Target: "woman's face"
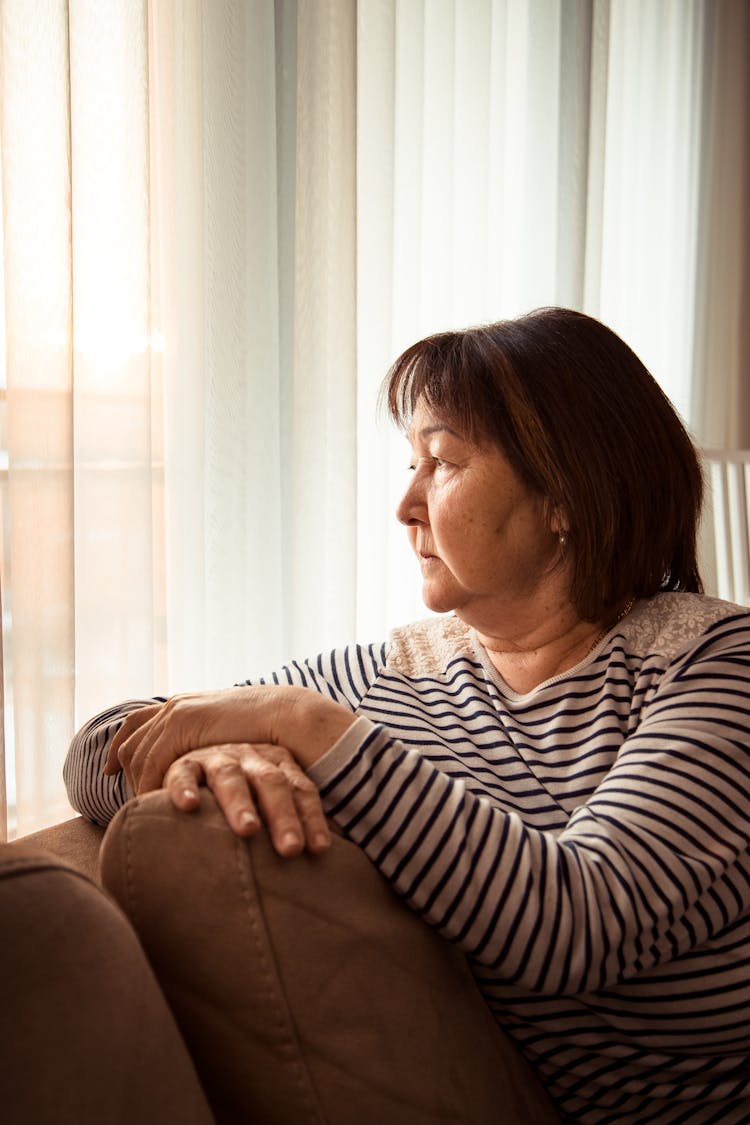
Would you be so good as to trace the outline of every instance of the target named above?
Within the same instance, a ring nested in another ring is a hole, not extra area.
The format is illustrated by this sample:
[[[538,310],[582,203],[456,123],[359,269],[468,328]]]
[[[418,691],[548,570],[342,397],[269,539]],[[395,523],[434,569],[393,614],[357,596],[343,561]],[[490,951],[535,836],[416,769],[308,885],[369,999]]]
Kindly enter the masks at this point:
[[[397,508],[398,518],[407,528],[411,544],[420,563],[423,579],[423,598],[427,607],[437,612],[455,611],[460,618],[481,631],[492,631],[496,621],[499,627],[511,612],[522,612],[531,599],[543,594],[551,572],[560,560],[559,527],[548,518],[546,502],[523,483],[498,447],[491,445],[476,446],[432,411],[422,398],[416,406],[408,436],[413,451],[411,482]]]

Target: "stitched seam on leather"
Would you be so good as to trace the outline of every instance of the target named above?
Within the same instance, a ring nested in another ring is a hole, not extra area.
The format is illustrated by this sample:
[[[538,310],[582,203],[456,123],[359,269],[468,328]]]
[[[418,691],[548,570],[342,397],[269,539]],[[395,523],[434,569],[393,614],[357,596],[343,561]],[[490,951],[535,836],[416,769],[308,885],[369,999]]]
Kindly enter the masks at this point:
[[[234,851],[247,918],[256,952],[257,962],[266,981],[267,997],[272,1003],[282,1040],[287,1040],[284,1046],[288,1048],[296,1085],[309,1111],[309,1121],[315,1125],[325,1125],[326,1119],[309,1069],[304,1059],[295,1022],[285,992],[271,942],[268,937],[269,930],[257,881],[253,870],[253,879],[258,892],[254,897],[251,890],[247,867],[253,867],[251,847],[247,847],[237,838],[234,842]],[[263,922],[262,932],[253,907],[253,897]],[[281,997],[281,1004],[276,1000]]]

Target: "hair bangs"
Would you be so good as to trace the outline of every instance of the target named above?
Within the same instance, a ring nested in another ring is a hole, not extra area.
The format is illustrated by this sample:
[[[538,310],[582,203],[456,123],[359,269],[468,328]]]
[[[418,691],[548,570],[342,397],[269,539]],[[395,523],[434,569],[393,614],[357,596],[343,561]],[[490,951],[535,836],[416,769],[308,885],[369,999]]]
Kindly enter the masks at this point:
[[[468,439],[474,441],[485,435],[485,428],[479,424],[479,413],[471,405],[478,405],[482,397],[477,374],[477,357],[471,353],[470,338],[467,332],[445,332],[425,338],[408,348],[394,363],[386,374],[381,391],[381,405],[386,408],[391,419],[404,432],[408,431],[417,402],[423,398],[435,412],[457,427]]]

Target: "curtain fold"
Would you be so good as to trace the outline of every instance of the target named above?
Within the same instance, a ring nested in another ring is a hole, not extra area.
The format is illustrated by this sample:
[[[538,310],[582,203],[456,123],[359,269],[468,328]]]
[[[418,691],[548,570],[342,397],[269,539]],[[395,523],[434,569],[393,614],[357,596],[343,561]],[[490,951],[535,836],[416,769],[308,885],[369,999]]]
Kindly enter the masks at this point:
[[[703,108],[705,145],[700,176],[699,244],[700,266],[695,305],[695,369],[691,387],[694,428],[700,443],[712,448],[750,448],[750,321],[747,315],[750,297],[750,6],[742,0],[724,0],[706,7],[706,95]]]
[[[64,410],[73,409],[66,457],[73,470],[73,518],[65,546],[73,567],[74,672],[76,717],[114,701],[111,691],[119,678],[127,695],[147,694],[157,676],[155,635],[164,610],[159,604],[159,575],[163,565],[163,532],[158,518],[163,507],[163,469],[159,386],[152,378],[153,335],[151,329],[150,278],[148,66],[146,0],[133,0],[112,6],[88,0],[69,3],[70,115],[70,189],[71,240],[66,257],[72,284],[72,383]]]
[[[355,156],[356,0],[299,0],[297,27],[296,177],[291,472],[289,631],[291,650],[300,656],[341,642],[352,630],[355,610],[356,462],[356,301]]]
[[[643,359],[686,420],[692,424],[690,395],[693,365],[692,319],[694,314],[697,259],[698,176],[704,140],[700,124],[704,84],[703,33],[707,7],[701,0],[667,0],[655,4],[647,0],[610,0],[608,23],[608,48],[601,230],[589,232],[600,244],[600,285],[587,309],[615,328]]]
[[[73,726],[122,697],[222,686],[349,639],[379,640],[389,628],[422,614],[418,575],[393,512],[409,458],[405,444],[375,412],[379,381],[398,351],[424,333],[509,316],[544,303],[565,303],[603,317],[642,354],[701,440],[742,441],[747,377],[741,308],[747,293],[748,94],[747,7],[741,0],[205,0],[36,0],[2,0],[0,96],[6,380],[0,408],[8,465],[2,484],[6,770],[13,832],[29,831],[65,815],[59,771]]]

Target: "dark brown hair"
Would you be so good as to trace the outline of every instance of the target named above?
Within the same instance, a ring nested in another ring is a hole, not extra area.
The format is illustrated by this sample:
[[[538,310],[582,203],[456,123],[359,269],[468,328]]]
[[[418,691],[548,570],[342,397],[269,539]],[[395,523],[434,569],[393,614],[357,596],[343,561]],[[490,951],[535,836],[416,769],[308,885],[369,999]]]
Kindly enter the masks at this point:
[[[408,348],[395,362],[384,380],[382,395],[392,419],[406,430],[417,401],[423,394],[430,407],[479,445],[487,441],[498,445],[518,475],[562,516],[573,555],[572,599],[583,619],[597,620],[631,594],[644,598],[660,591],[703,591],[696,556],[696,538],[703,493],[701,466],[694,445],[669,400],[633,351],[612,331],[593,318],[571,310],[548,307],[513,320],[430,336]]]

